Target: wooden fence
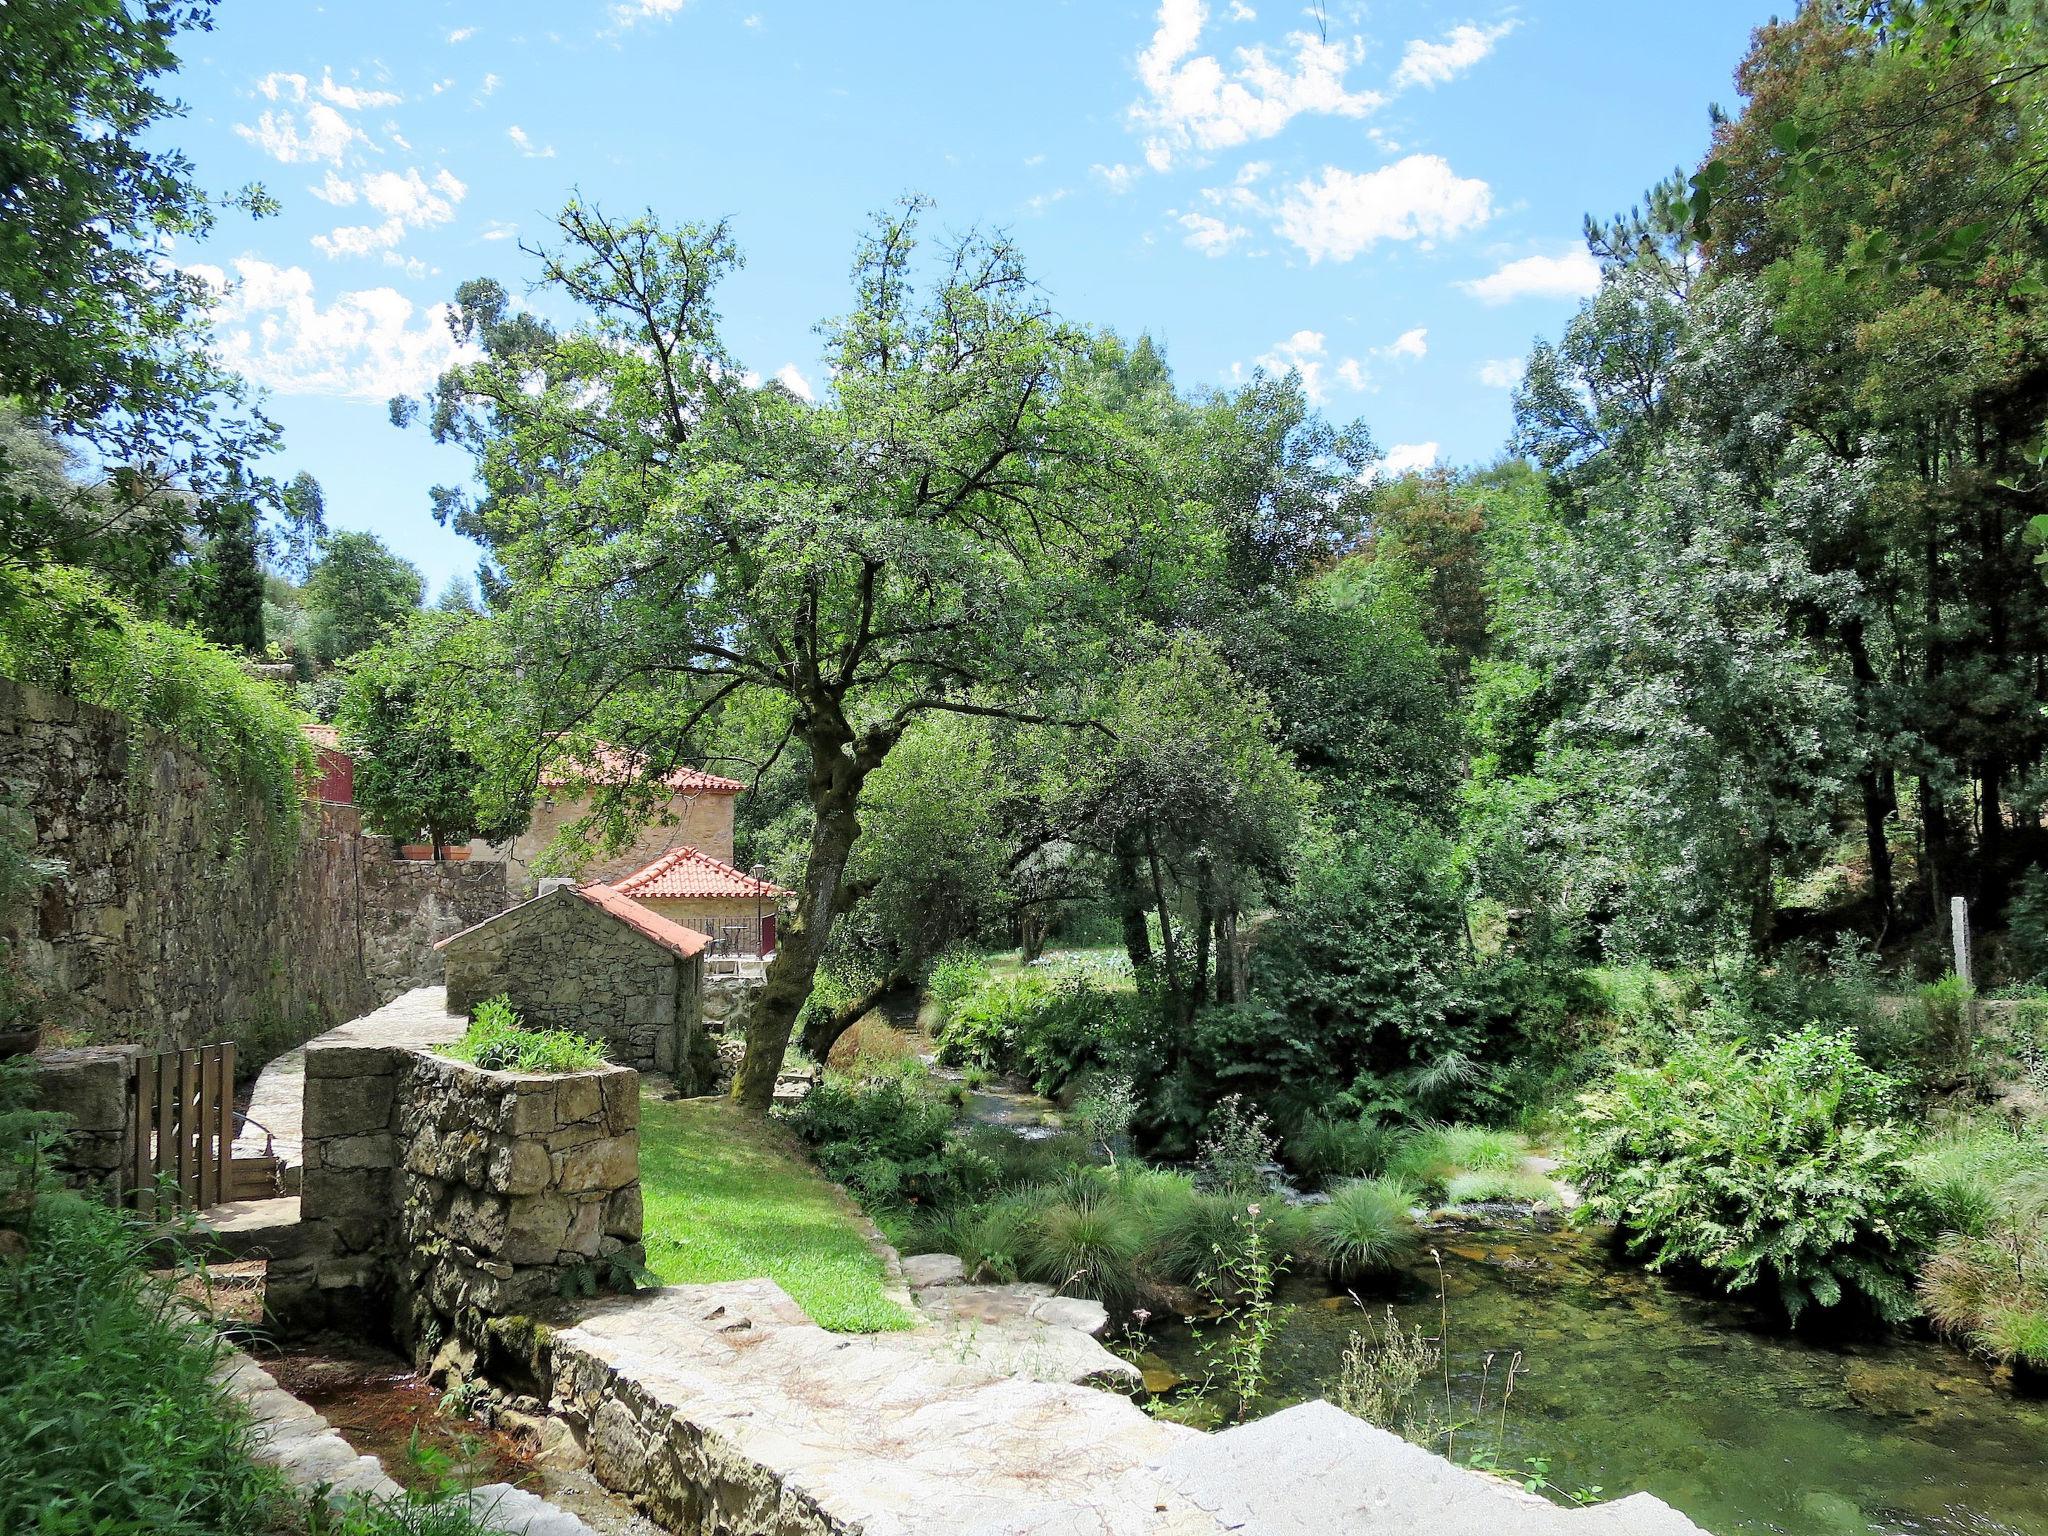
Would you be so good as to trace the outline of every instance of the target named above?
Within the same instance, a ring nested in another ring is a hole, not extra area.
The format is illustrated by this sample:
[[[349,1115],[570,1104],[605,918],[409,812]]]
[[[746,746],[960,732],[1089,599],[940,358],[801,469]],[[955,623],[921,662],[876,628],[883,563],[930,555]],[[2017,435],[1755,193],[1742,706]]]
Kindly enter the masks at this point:
[[[166,1216],[179,1209],[199,1210],[240,1197],[233,1165],[235,1048],[231,1042],[190,1049],[141,1054],[136,1058],[133,1083],[134,1149],[129,1190],[137,1210],[148,1217]]]

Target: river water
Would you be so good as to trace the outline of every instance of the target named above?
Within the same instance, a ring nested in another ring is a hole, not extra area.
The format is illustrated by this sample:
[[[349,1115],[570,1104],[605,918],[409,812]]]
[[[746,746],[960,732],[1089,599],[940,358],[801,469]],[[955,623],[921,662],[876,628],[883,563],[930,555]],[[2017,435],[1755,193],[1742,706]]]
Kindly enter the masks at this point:
[[[1401,1322],[1437,1335],[1448,1313],[1451,1420],[1467,1424],[1452,1443],[1453,1456],[1490,1455],[1507,1471],[1539,1459],[1557,1490],[1601,1489],[1603,1499],[1646,1488],[1718,1536],[1771,1532],[1816,1536],[1913,1533],[1917,1536],[2048,1536],[2048,1402],[2014,1396],[2005,1377],[1940,1344],[1913,1338],[1823,1343],[1768,1331],[1751,1310],[1678,1289],[1636,1268],[1614,1262],[1598,1234],[1504,1222],[1433,1231],[1428,1239],[1442,1259],[1442,1301],[1435,1261],[1426,1256],[1388,1294],[1352,1299],[1300,1279],[1282,1285],[1292,1309],[1272,1352],[1273,1384],[1258,1413],[1331,1392],[1348,1341],[1391,1302]],[[1158,1352],[1186,1377],[1203,1375],[1203,1342],[1178,1329],[1157,1338]],[[1503,1382],[1516,1351],[1522,1356],[1502,1415]],[[1446,1393],[1441,1379],[1424,1391],[1438,1404]]]

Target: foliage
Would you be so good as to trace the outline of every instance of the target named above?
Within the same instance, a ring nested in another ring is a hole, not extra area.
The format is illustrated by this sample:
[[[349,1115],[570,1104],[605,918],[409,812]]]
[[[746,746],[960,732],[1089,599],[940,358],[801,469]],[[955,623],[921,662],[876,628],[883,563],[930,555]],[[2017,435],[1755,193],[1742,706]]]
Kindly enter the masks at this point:
[[[275,441],[275,427],[246,405],[243,383],[211,360],[205,315],[213,297],[199,272],[172,259],[211,230],[219,208],[196,184],[189,160],[164,142],[163,131],[184,110],[160,85],[177,66],[183,36],[212,27],[212,0],[144,0],[82,7],[64,0],[18,0],[0,11],[0,51],[8,78],[8,130],[0,156],[0,195],[7,209],[0,250],[0,400],[19,403],[39,434],[96,465],[100,480],[76,486],[64,472],[34,474],[37,448],[12,431],[0,431],[0,563],[17,570],[51,564],[90,566],[148,613],[162,612],[160,585],[193,533],[217,535],[216,508],[232,523],[243,515],[229,490]],[[233,201],[259,214],[273,206],[254,186]]]
[[[989,957],[977,951],[956,947],[936,957],[927,969],[926,992],[936,1007],[941,1028],[950,1020],[960,1003],[977,992],[991,976]]]
[[[1413,1401],[1423,1381],[1434,1374],[1441,1362],[1441,1346],[1419,1328],[1404,1328],[1389,1305],[1382,1328],[1368,1323],[1353,1333],[1343,1354],[1339,1379],[1330,1401],[1342,1410],[1379,1427],[1407,1435],[1414,1426]]]
[[[222,1348],[177,1305],[166,1284],[145,1277],[139,1265],[142,1237],[111,1210],[72,1195],[50,1194],[39,1202],[28,1227],[28,1256],[0,1271],[0,1528],[83,1535],[113,1530],[148,1530],[176,1536],[269,1528],[286,1498],[280,1478],[252,1464],[247,1420],[211,1375]]]
[[[1922,1148],[1910,1162],[1914,1176],[1927,1190],[1945,1232],[1919,1279],[1919,1296],[1935,1326],[1995,1361],[2017,1361],[2048,1373],[2048,1135],[1980,1125],[1955,1131]]]
[[[785,1115],[787,1125],[809,1146],[823,1171],[864,1199],[881,1205],[942,1203],[956,1195],[968,1168],[951,1150],[952,1109],[919,1080],[902,1074],[862,1081],[828,1075]]]
[[[1235,1197],[1260,1195],[1272,1187],[1272,1170],[1279,1147],[1264,1113],[1239,1095],[1231,1094],[1217,1104],[1198,1148],[1198,1178],[1205,1189]]]
[[[141,618],[92,577],[78,570],[54,567],[32,572],[0,567],[0,674],[118,712],[138,730],[160,731],[193,753],[209,771],[219,812],[245,797],[256,800],[264,831],[279,844],[294,840],[299,829],[301,782],[313,769],[313,752],[300,731],[298,717],[273,690],[249,677],[236,658],[177,627]]]
[[[1504,1203],[1534,1205],[1555,1204],[1558,1192],[1554,1183],[1544,1175],[1532,1169],[1489,1169],[1461,1172],[1453,1175],[1444,1182],[1444,1204],[1451,1206],[1486,1203]]]
[[[2023,1131],[1997,1124],[1964,1124],[1949,1127],[1917,1147],[1907,1160],[1907,1169],[1928,1200],[1933,1220],[1941,1231],[1975,1237],[1984,1234],[2013,1189],[2034,1177],[2048,1177],[2048,1133]]]
[[[1140,1274],[1138,1261],[1145,1242],[1145,1229],[1126,1203],[1097,1196],[1085,1188],[1075,1191],[1079,1198],[1050,1200],[1030,1213],[1029,1219],[1019,1224],[1013,1243],[1019,1276],[1096,1299],[1115,1312],[1127,1311],[1137,1300]]]
[[[1378,1121],[1326,1111],[1311,1113],[1285,1142],[1286,1156],[1292,1167],[1315,1184],[1379,1174],[1385,1167],[1400,1133]]]
[[[1083,967],[1061,966],[989,976],[951,1005],[938,1037],[939,1058],[946,1064],[1028,1076],[1039,1093],[1055,1094],[1086,1072],[1108,1065],[1115,1043],[1127,1032],[1128,1015],[1140,1002],[1130,991],[1104,986]]]
[[[1758,1049],[1701,1037],[1681,1042],[1664,1064],[1620,1068],[1607,1086],[1584,1095],[1566,1172],[1583,1194],[1585,1213],[1613,1222],[1652,1267],[1698,1271],[1724,1290],[1772,1294],[1795,1323],[1809,1309],[1857,1303],[1887,1322],[1913,1315],[1910,1276],[1930,1228],[1926,1203],[1906,1173],[1904,1137],[1893,1119],[1897,1084],[1863,1064],[1845,1039],[1809,1029]]]
[[[887,1297],[884,1270],[846,1197],[821,1177],[779,1126],[746,1116],[719,1100],[643,1101],[640,1137],[645,1243],[649,1268],[666,1284],[699,1284],[767,1277],[779,1284],[819,1326],[842,1333],[905,1329],[912,1321]]]
[[[1385,1162],[1386,1176],[1404,1181],[1417,1190],[1432,1196],[1441,1196],[1455,1178],[1472,1173],[1504,1173],[1514,1169],[1526,1153],[1526,1144],[1514,1133],[1464,1124],[1424,1125],[1401,1139]]]
[[[1313,1250],[1321,1267],[1330,1275],[1347,1283],[1400,1268],[1415,1252],[1418,1240],[1412,1209],[1414,1197],[1411,1187],[1395,1179],[1359,1178],[1334,1185],[1327,1201],[1310,1209],[1308,1218]]]
[[[338,531],[320,541],[320,559],[312,569],[303,592],[309,616],[309,641],[316,659],[329,665],[370,648],[419,607],[425,589],[418,569],[391,552],[375,535],[357,531]]]
[[[606,1064],[599,1043],[579,1033],[557,1029],[531,1029],[523,1026],[507,995],[502,994],[479,1003],[462,1038],[440,1049],[440,1054],[470,1063],[482,1069],[534,1073],[568,1073],[597,1070]]]
[[[460,685],[452,678],[435,676],[429,659],[439,623],[423,619],[416,627],[357,654],[344,664],[346,681],[335,719],[355,760],[354,798],[372,824],[406,841],[424,829],[435,848],[479,836],[495,842],[517,835],[528,819],[525,801],[497,802],[490,820],[479,807],[477,792],[484,765],[454,742],[444,693]]]
[[[1292,1309],[1275,1301],[1275,1292],[1287,1261],[1272,1252],[1269,1227],[1258,1219],[1262,1209],[1253,1203],[1245,1208],[1249,1219],[1235,1229],[1239,1242],[1218,1246],[1205,1289],[1212,1295],[1236,1298],[1227,1329],[1211,1347],[1212,1360],[1236,1400],[1238,1421],[1244,1422],[1269,1381],[1268,1354]]]

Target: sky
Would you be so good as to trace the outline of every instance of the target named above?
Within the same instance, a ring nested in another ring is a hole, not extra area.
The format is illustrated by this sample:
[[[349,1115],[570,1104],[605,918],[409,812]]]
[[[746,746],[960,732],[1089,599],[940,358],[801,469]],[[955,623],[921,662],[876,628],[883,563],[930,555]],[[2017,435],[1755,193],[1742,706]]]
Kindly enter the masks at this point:
[[[1709,103],[1737,107],[1731,74],[1769,8],[1739,0],[1532,0],[1505,6],[1338,0],[1006,0],[811,0],[409,0],[222,0],[213,32],[188,37],[176,89],[189,112],[166,133],[217,190],[260,180],[284,210],[259,222],[234,213],[175,257],[223,286],[216,324],[221,354],[262,388],[286,439],[273,473],[313,472],[325,488],[330,526],[372,530],[422,569],[432,590],[475,567],[476,548],[431,520],[429,487],[468,481],[467,456],[389,423],[389,397],[421,393],[458,354],[443,317],[458,283],[487,275],[526,296],[555,213],[572,190],[608,212],[730,224],[746,260],[719,298],[727,342],[751,370],[815,395],[825,390],[817,324],[847,307],[853,246],[868,214],[911,192],[934,199],[929,232],[1004,227],[1064,317],[1160,343],[1182,388],[1226,387],[1259,369],[1299,368],[1311,397],[1335,420],[1364,420],[1393,469],[1491,462],[1509,438],[1512,389],[1533,339],[1556,336],[1597,277],[1579,236],[1583,216],[1626,210],[1661,176],[1696,163],[1707,141]]]

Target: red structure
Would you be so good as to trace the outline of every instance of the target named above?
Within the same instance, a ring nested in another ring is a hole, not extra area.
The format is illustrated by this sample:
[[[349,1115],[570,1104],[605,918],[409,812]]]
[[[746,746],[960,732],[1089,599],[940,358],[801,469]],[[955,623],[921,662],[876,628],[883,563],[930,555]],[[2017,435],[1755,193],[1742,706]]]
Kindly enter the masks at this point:
[[[323,724],[305,724],[300,728],[317,749],[320,775],[308,788],[309,797],[325,803],[353,804],[353,758],[342,748],[336,727]]]

